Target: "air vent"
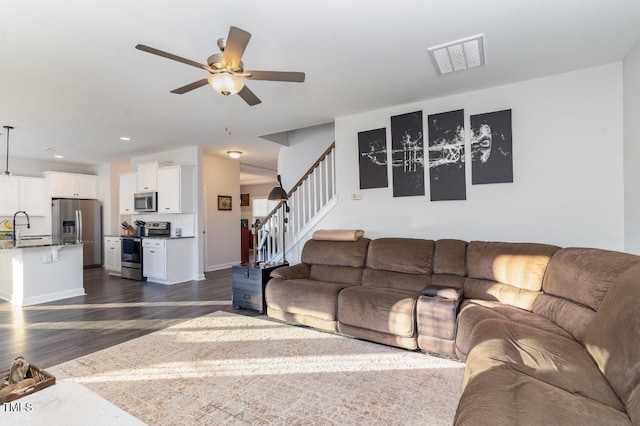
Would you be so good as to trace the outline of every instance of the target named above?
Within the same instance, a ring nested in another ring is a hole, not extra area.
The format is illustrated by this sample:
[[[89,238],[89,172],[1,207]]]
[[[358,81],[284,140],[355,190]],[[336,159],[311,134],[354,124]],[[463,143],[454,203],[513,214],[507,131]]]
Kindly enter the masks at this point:
[[[484,59],[483,35],[478,35],[468,38],[436,46],[428,49],[437,71],[440,76],[475,68],[483,66],[485,62]]]

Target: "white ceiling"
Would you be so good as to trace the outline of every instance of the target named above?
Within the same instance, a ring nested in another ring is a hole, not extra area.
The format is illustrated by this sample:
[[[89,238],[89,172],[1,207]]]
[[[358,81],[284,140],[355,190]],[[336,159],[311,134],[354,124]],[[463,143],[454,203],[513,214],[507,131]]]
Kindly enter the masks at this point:
[[[369,2],[350,0],[297,1],[125,0],[3,0],[0,15],[0,125],[12,125],[10,157],[51,160],[54,154],[64,155],[64,162],[89,165],[117,161],[183,146],[200,145],[211,155],[221,155],[233,148],[244,152],[241,163],[274,170],[279,145],[260,136],[326,123],[340,116],[508,83],[622,60],[640,37],[640,0],[396,0],[392,2]],[[232,24],[253,34],[242,59],[247,69],[307,72],[303,84],[256,81],[247,84],[263,103],[250,108],[237,95],[225,98],[206,86],[181,96],[169,91],[207,76],[205,71],[133,49],[138,42],[205,64],[208,56],[217,52],[216,39],[225,37]],[[444,77],[437,77],[426,48],[478,34],[484,34],[486,67]],[[0,138],[0,159],[4,160],[5,135]],[[127,143],[118,139],[125,135],[133,139]],[[224,133],[227,122],[233,135]]]

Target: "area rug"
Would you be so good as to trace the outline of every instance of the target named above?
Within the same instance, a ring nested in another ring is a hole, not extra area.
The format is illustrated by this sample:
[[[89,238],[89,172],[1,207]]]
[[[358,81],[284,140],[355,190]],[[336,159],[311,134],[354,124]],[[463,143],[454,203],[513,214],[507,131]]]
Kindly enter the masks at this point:
[[[258,318],[217,311],[47,369],[61,381],[78,382],[149,425],[345,425],[380,424],[451,425],[461,392],[464,365],[455,361]]]

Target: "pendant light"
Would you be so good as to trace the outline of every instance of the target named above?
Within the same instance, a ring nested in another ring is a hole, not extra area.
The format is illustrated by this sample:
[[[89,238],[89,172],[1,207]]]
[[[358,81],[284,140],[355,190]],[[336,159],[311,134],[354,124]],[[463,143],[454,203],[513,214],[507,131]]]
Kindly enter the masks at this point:
[[[9,136],[10,130],[14,128],[11,126],[6,125],[2,127],[5,128],[7,132],[6,153],[6,167],[4,172],[3,173],[4,176],[10,176],[11,174],[9,171],[9,166],[8,168],[9,162]]]

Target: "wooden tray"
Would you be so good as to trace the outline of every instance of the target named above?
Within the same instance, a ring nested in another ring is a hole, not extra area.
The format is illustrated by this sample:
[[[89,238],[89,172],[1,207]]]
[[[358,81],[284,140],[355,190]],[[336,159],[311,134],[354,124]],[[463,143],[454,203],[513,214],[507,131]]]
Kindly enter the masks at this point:
[[[31,364],[25,378],[33,378],[37,381],[35,385],[22,389],[17,392],[4,395],[0,398],[0,405],[7,403],[55,384],[55,377],[35,365]],[[4,383],[8,380],[9,374],[9,370],[0,371],[0,383]]]

